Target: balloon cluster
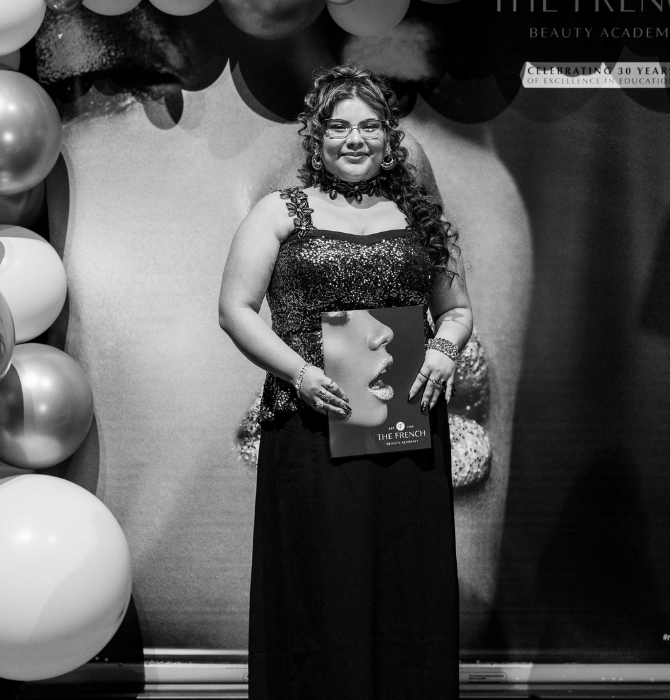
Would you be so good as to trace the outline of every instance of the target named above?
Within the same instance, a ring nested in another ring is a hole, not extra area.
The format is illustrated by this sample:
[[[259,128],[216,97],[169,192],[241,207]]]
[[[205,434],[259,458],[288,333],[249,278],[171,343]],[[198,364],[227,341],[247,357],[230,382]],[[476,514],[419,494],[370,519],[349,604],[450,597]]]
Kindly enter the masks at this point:
[[[44,201],[44,180],[54,165],[60,152],[61,124],[57,109],[45,91],[29,77],[14,71],[0,70],[0,223],[0,380],[0,461],[17,468],[38,469],[54,466],[68,457],[78,448],[89,430],[93,416],[92,391],[82,370],[68,355],[52,347],[27,342],[38,337],[52,325],[63,308],[67,291],[66,275],[60,256],[44,238],[26,227],[40,216]]]
[[[335,23],[349,33],[360,36],[380,36],[391,30],[404,18],[410,4],[410,0],[326,0],[279,0],[269,3],[264,0],[220,0],[224,12],[239,29],[253,36],[264,39],[279,39],[287,37],[300,31],[313,22],[325,6]]]
[[[232,23],[247,34],[264,39],[280,39],[296,34],[311,24],[326,7],[335,22],[350,34],[361,36],[380,36],[394,28],[404,18],[411,0],[273,0],[219,0],[221,7]],[[47,7],[56,14],[67,14],[83,8],[105,16],[117,16],[133,11],[142,0],[2,0],[0,8],[0,70],[4,67],[3,57],[18,50],[35,35],[41,24]],[[148,0],[151,4],[164,13],[176,16],[192,15],[204,10],[216,0]],[[459,0],[423,0],[429,3],[449,3]]]
[[[47,8],[58,14],[71,13],[83,7],[96,13],[109,16],[120,15],[131,11],[140,4],[141,0],[3,0],[0,4],[0,69],[7,69],[5,57],[18,50],[34,37],[42,22]],[[168,14],[185,16],[197,13],[209,6],[215,0],[148,0],[158,9]],[[19,67],[10,66],[15,70]]]
[[[214,0],[149,0],[152,4],[160,10],[168,14],[184,16],[194,14],[201,11],[211,4]],[[77,5],[82,5],[88,9],[97,13],[110,16],[123,14],[132,10],[139,4],[141,0],[84,0],[80,0]],[[64,0],[45,0],[50,7],[57,12],[56,5]],[[77,0],[70,0],[70,4],[74,4]],[[67,12],[71,10],[59,10]]]
[[[41,216],[44,204],[44,181],[60,154],[61,124],[58,112],[49,95],[33,80],[18,72],[17,49],[34,34],[46,10],[45,0],[1,0],[0,11],[0,63],[0,460],[2,469],[16,474],[0,480],[0,560],[4,563],[0,583],[0,677],[15,680],[36,680],[60,675],[81,665],[101,650],[121,624],[131,596],[130,550],[119,524],[108,509],[85,489],[59,478],[18,470],[38,470],[56,465],[72,455],[85,439],[93,420],[93,394],[86,375],[74,359],[54,347],[30,341],[44,333],[62,312],[67,292],[66,274],[60,256],[46,239],[29,229]],[[64,0],[52,0],[63,11],[71,11],[78,3]]]

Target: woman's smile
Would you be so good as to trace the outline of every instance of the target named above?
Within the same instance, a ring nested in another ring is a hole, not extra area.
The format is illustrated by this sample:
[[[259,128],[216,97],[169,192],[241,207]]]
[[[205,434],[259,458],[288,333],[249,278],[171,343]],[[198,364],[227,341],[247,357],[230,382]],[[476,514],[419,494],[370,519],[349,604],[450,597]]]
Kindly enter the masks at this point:
[[[378,138],[364,138],[357,127],[351,130],[346,138],[335,138],[324,135],[321,153],[324,165],[327,171],[345,181],[356,182],[374,177],[378,174],[384,154],[387,139],[383,129]],[[331,116],[333,120],[345,121],[350,125],[357,125],[372,120],[380,120],[380,116],[369,106],[359,98],[354,97],[340,101],[336,104]]]

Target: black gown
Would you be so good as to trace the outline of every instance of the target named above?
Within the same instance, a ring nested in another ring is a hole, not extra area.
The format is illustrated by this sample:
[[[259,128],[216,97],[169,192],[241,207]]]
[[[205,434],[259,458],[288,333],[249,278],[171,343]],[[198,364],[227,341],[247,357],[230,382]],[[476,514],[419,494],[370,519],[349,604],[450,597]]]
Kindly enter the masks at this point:
[[[250,600],[249,657],[249,700],[450,700],[458,697],[458,597],[449,442],[446,404],[442,399],[431,414],[433,449],[333,460],[329,458],[327,418],[303,404],[289,384],[268,374],[262,402]],[[268,294],[275,332],[309,363],[323,367],[319,312],[420,304],[427,308],[431,285],[430,259],[411,229],[361,236],[314,229],[305,193],[294,187],[282,192],[297,227],[280,248]]]

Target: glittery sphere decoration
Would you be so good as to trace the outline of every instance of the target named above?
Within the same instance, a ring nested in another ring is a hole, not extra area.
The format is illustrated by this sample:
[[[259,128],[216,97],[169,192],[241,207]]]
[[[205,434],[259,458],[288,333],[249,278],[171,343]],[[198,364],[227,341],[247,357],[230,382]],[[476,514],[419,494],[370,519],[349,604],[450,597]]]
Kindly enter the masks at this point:
[[[492,458],[490,442],[485,429],[477,423],[461,416],[451,414],[449,418],[449,426],[451,438],[452,472],[452,480],[455,489],[462,489],[483,482],[488,476],[490,471]]]
[[[490,399],[489,376],[487,361],[484,350],[477,332],[473,330],[472,336],[461,353],[457,367],[454,382],[456,389],[456,394],[449,404],[449,410],[481,423],[485,421],[488,416]]]
[[[238,430],[236,437],[237,450],[239,459],[255,469],[257,465],[260,436],[260,428],[259,417],[261,401],[261,394],[260,390],[252,405],[243,418]]]

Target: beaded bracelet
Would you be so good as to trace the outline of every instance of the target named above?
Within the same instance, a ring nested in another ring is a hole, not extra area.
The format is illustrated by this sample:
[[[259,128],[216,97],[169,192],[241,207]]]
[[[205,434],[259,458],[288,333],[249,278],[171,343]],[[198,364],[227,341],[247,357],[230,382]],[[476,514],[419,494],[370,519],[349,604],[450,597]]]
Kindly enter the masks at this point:
[[[300,397],[301,387],[304,376],[306,369],[310,366],[309,363],[305,363],[302,367],[300,371],[297,379],[295,383],[295,387],[299,398]]]
[[[442,338],[432,338],[427,341],[425,345],[426,349],[432,349],[440,351],[456,362],[459,360],[459,350],[457,345],[450,341]]]

